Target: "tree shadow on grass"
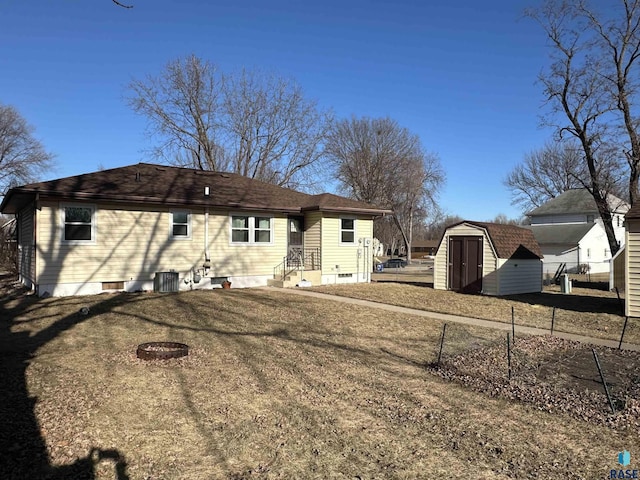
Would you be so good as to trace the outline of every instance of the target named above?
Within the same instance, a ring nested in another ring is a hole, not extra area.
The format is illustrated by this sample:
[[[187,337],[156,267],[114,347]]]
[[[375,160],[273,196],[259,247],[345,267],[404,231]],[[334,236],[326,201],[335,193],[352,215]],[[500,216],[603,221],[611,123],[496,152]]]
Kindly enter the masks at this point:
[[[98,463],[108,461],[113,462],[115,478],[119,480],[128,480],[126,458],[116,450],[106,450],[96,447],[91,448],[85,457],[77,459],[73,464],[58,466],[51,465],[45,442],[34,410],[38,399],[30,394],[27,383],[26,371],[38,350],[64,331],[87,320],[92,315],[83,315],[78,312],[64,317],[34,335],[21,331],[13,331],[14,319],[30,310],[37,310],[39,303],[45,301],[30,295],[25,295],[17,290],[8,295],[5,289],[4,295],[0,300],[0,354],[2,358],[0,364],[0,412],[3,420],[0,424],[0,470],[3,480],[17,480],[34,479],[61,480],[65,479],[90,480],[95,478],[95,468]],[[11,280],[5,277],[0,279],[4,283]]]

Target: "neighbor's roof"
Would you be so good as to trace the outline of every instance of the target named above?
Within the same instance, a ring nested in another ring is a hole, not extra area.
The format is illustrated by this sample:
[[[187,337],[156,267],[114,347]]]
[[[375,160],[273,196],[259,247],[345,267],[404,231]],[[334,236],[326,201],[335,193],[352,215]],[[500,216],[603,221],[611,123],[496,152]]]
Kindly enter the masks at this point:
[[[563,214],[578,214],[593,213],[598,215],[598,210],[594,199],[587,189],[571,189],[566,191],[537,208],[527,213],[528,216],[554,215]],[[607,194],[607,202],[611,211],[614,212],[624,213],[629,209],[629,205],[619,198],[611,194]]]
[[[486,230],[498,257],[504,259],[512,258],[517,259],[521,259],[544,258],[540,247],[533,234],[529,229],[514,225],[483,222],[469,221],[466,220],[450,226],[447,229],[463,224],[469,224]]]
[[[331,194],[310,195],[231,173],[225,173],[141,163],[134,165],[106,170],[44,182],[34,183],[11,189],[4,198],[0,210],[6,213],[15,213],[32,201],[35,197],[123,203],[206,206],[234,209],[277,211],[285,213],[298,213],[311,210],[379,215],[392,212],[369,204]],[[205,195],[205,187],[209,187],[209,196]]]
[[[597,224],[593,223],[587,224],[553,224],[533,225],[527,226],[533,233],[537,241],[540,245],[578,245],[581,239]]]

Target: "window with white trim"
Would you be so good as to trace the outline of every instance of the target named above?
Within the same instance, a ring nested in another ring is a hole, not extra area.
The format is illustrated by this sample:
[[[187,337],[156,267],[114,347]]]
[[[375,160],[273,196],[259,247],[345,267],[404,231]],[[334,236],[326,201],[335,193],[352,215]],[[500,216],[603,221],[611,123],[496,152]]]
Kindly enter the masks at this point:
[[[62,238],[64,242],[75,243],[95,243],[95,206],[90,205],[70,204],[66,204],[62,206],[62,215],[63,229]]]
[[[270,217],[239,215],[231,215],[231,243],[240,244],[268,244],[272,243],[273,233],[273,219]]]
[[[355,219],[351,218],[340,218],[340,244],[355,244],[355,240],[356,234],[355,229],[356,223]]]
[[[171,211],[171,237],[175,239],[191,239],[191,213],[188,211]]]

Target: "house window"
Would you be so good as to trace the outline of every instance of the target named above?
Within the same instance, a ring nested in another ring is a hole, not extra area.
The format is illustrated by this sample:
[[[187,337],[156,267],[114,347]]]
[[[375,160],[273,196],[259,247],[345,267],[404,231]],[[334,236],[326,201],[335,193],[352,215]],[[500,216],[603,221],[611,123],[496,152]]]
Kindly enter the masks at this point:
[[[340,238],[340,242],[344,244],[355,244],[355,219],[349,218],[341,218]]]
[[[235,215],[231,217],[231,243],[259,244],[270,244],[272,241],[273,231],[272,233],[273,222],[271,217],[265,217],[243,216]]]
[[[63,224],[63,239],[65,242],[82,243],[90,243],[95,242],[95,206],[81,205],[64,205],[62,210]]]
[[[191,239],[191,216],[190,212],[186,211],[172,211],[171,214],[171,234],[172,238],[179,239]]]

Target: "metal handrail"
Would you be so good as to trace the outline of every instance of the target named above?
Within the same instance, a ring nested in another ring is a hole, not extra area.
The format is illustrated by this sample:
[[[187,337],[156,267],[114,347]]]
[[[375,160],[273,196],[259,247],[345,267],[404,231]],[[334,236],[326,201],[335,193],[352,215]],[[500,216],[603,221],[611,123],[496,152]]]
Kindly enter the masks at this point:
[[[282,262],[274,267],[274,278],[284,279],[287,275],[294,271],[315,270],[320,266],[320,251],[319,247],[314,249],[307,249],[303,252],[297,252],[292,256],[291,254],[284,257]]]

